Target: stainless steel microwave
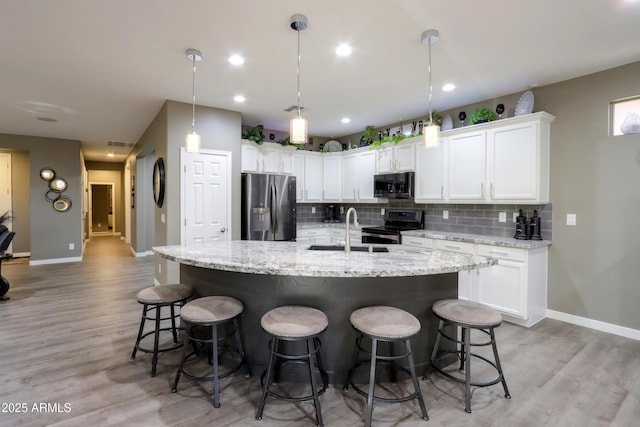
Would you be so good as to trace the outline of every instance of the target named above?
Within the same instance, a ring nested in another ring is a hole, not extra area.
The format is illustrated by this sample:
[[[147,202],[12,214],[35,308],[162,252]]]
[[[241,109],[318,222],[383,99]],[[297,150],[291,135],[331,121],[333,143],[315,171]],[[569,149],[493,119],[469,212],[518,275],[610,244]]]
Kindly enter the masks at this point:
[[[380,174],[374,175],[374,197],[385,198],[414,198],[414,172],[404,172],[402,173]]]

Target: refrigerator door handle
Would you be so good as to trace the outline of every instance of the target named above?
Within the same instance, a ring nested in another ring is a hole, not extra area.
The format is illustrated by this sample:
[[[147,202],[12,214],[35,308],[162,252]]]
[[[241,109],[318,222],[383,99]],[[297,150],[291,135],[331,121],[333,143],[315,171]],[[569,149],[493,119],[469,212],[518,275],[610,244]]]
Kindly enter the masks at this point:
[[[277,203],[277,198],[276,187],[273,182],[271,185],[271,201],[270,199],[271,208],[270,212],[271,216],[271,226],[274,237],[277,232],[278,222],[277,218],[279,214],[279,209]]]

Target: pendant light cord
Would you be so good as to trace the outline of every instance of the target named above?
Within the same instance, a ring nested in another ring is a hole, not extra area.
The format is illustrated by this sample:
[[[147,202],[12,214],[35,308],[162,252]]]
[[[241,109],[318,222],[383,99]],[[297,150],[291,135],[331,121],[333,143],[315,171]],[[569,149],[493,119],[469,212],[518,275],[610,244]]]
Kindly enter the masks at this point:
[[[301,60],[300,55],[300,28],[296,28],[297,34],[297,49],[298,53],[297,58],[297,100],[298,114],[298,118],[301,118],[300,99],[300,64]]]
[[[194,53],[192,56],[193,71],[192,86],[192,132],[195,132],[195,104],[196,100],[195,89],[195,80],[196,66],[195,64],[196,60],[196,56]]]
[[[433,124],[432,109],[432,90],[431,69],[431,37],[429,34],[428,39],[428,45],[429,61],[428,65],[429,85],[429,108],[430,124]]]

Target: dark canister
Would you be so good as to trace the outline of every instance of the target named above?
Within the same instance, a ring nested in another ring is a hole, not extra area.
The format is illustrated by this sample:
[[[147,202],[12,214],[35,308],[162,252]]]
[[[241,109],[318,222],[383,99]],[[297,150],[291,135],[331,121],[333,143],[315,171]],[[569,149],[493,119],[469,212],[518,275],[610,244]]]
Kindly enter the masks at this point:
[[[519,209],[519,214],[516,218],[516,228],[514,238],[517,239],[524,240],[529,239],[527,228],[527,219],[524,215],[523,210]]]
[[[540,227],[540,218],[536,209],[535,211],[534,209],[532,217],[529,220],[529,238],[533,240],[542,240],[541,232]]]

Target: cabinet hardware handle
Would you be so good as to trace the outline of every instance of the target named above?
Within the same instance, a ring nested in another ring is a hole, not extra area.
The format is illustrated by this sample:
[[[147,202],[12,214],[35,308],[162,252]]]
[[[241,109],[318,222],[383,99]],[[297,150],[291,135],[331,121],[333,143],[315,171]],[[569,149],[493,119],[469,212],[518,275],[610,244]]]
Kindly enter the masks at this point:
[[[441,199],[444,199],[444,185],[441,185]]]
[[[499,255],[505,256],[509,256],[509,254],[505,252],[496,251],[492,250],[490,250],[489,253]]]
[[[493,198],[494,196],[494,185],[492,182],[490,185],[490,197]]]
[[[454,249],[458,249],[459,251],[460,247],[459,246],[449,245],[445,245],[446,248]]]
[[[484,183],[481,183],[481,198],[484,198],[485,196],[485,188]]]

